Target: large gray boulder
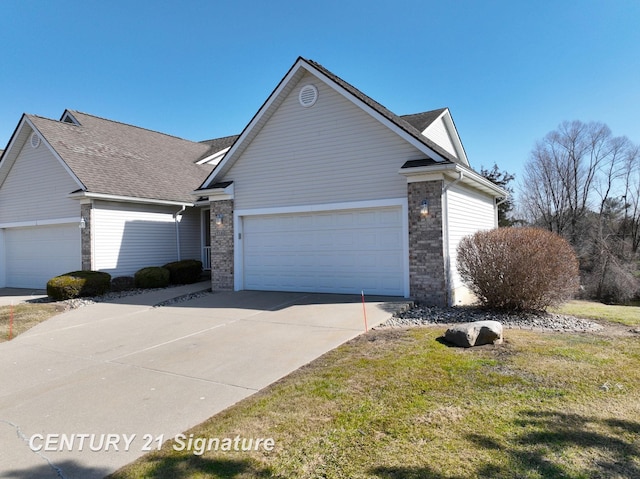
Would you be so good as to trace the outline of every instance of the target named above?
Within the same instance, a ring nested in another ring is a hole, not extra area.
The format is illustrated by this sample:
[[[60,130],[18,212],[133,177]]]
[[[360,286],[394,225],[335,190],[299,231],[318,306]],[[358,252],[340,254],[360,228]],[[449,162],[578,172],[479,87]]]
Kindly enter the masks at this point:
[[[488,344],[502,344],[503,340],[503,328],[501,323],[497,321],[488,320],[458,324],[448,329],[445,334],[444,339],[448,342],[461,347],[470,347]]]

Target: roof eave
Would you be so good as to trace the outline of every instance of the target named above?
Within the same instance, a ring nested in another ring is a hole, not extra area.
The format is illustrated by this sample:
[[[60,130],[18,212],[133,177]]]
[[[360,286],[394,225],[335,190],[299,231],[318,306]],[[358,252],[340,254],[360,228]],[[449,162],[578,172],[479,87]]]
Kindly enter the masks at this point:
[[[76,199],[95,199],[108,201],[121,202],[144,204],[164,205],[169,206],[194,206],[194,202],[181,201],[177,200],[168,200],[148,198],[133,197],[129,196],[100,193],[96,193],[85,191],[75,191],[66,196],[69,198]]]
[[[426,181],[436,179],[450,180],[454,181],[459,180],[465,184],[475,189],[479,190],[496,198],[507,198],[509,193],[478,173],[458,163],[444,163],[435,165],[405,168],[400,168],[399,173],[407,178],[408,182]]]
[[[217,201],[230,199],[234,199],[234,186],[233,182],[227,182],[218,186],[214,185],[211,188],[197,189],[190,194],[198,198],[208,197],[210,201]]]

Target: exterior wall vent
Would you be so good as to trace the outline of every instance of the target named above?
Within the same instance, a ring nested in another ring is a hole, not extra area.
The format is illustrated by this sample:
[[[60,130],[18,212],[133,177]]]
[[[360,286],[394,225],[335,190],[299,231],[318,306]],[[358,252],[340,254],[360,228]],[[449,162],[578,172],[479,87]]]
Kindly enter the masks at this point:
[[[33,133],[32,134],[30,140],[31,147],[34,148],[34,149],[39,147],[41,141],[39,135],[35,132]]]
[[[313,106],[316,102],[318,97],[318,90],[313,84],[309,84],[302,87],[299,93],[299,101],[302,106],[306,108]]]

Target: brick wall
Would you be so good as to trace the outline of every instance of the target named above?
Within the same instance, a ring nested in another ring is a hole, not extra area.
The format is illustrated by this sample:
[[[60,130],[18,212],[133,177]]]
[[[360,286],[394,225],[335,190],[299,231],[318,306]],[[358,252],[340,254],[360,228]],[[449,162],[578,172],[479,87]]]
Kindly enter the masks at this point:
[[[410,296],[429,304],[443,306],[447,304],[443,242],[442,194],[443,182],[439,180],[422,182],[408,183],[409,232],[410,280]],[[421,204],[424,199],[428,199],[429,207],[429,214],[426,218],[420,214]]]
[[[234,287],[234,253],[233,200],[210,201],[211,213],[211,278],[213,291],[233,291]],[[223,215],[222,225],[216,225],[216,218],[219,213]]]

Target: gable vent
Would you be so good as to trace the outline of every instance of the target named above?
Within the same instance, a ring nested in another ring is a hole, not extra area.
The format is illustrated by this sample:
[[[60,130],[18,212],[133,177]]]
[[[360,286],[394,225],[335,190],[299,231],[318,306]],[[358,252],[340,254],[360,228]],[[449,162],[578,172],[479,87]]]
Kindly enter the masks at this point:
[[[34,132],[35,133],[32,133],[30,140],[31,147],[34,148],[34,149],[39,147],[41,142],[40,138],[38,134]]]
[[[302,87],[299,93],[299,101],[302,106],[306,108],[312,106],[316,103],[318,96],[318,89],[313,85],[309,84]]]

